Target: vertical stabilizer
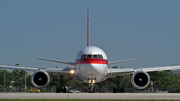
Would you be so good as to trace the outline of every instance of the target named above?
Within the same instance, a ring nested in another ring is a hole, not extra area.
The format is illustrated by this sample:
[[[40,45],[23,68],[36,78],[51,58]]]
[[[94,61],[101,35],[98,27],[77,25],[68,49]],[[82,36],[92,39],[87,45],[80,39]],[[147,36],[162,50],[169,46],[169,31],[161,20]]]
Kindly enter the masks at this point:
[[[87,9],[87,46],[90,46],[91,45],[90,40],[90,26],[89,13],[89,6]]]

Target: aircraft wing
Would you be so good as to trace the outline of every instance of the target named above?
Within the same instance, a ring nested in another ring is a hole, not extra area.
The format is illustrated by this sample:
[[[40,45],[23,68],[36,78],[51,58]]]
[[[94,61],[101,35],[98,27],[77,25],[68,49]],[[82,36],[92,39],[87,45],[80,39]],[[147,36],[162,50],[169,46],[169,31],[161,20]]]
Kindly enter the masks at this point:
[[[131,61],[139,60],[139,57],[138,59],[134,59],[122,60],[110,62],[108,62],[108,65],[115,64],[115,63],[119,63]]]
[[[41,68],[36,67],[32,67],[20,66],[6,65],[0,65],[0,68],[7,69],[15,69],[19,70],[32,71],[36,71],[40,69]]]
[[[60,60],[55,60],[49,59],[37,58],[35,59],[41,60],[53,62],[66,64],[71,65],[73,65],[74,67],[75,63],[73,62],[68,62]]]
[[[107,78],[118,76],[120,76],[134,73],[136,71],[132,68],[125,69],[123,68],[121,69],[108,69],[109,75],[108,73]]]
[[[147,72],[160,71],[169,70],[173,70],[180,69],[180,65],[176,66],[169,66],[155,67],[151,67],[138,69],[135,69],[136,71],[141,70]]]
[[[137,71],[151,72],[156,71],[172,70],[180,69],[180,65],[176,66],[168,66],[158,67],[154,67],[140,68],[129,68],[115,69],[108,69],[109,75],[108,74],[107,78],[111,77],[124,75],[128,74],[132,74]]]
[[[21,66],[6,65],[0,65],[0,68],[5,69],[15,69],[19,70],[32,71],[34,72],[40,70],[45,71],[49,73],[59,74],[62,75],[66,76],[71,75],[71,70],[73,70],[75,69],[67,68],[62,69],[58,68],[45,68],[35,67]]]

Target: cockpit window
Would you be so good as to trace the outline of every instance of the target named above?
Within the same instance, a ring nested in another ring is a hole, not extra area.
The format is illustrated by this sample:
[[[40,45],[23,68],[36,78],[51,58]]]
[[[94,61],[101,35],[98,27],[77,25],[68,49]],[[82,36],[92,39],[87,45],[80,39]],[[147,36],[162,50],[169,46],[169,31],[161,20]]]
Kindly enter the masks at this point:
[[[81,58],[82,59],[86,57],[86,55],[82,55]]]
[[[99,54],[92,54],[94,55],[88,54],[83,54],[81,57],[81,59],[88,58],[99,58],[103,59],[103,56]]]
[[[99,58],[103,59],[103,56],[102,55],[98,55]]]
[[[87,58],[92,58],[92,55],[87,55],[86,59]]]
[[[98,55],[93,55],[93,58],[98,58]]]

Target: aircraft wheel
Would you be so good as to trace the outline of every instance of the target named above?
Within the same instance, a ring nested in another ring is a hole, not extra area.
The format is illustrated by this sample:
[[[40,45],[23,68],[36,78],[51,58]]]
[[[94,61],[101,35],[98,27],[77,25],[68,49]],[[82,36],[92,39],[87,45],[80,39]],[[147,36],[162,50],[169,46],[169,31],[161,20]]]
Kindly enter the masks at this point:
[[[91,93],[91,88],[89,87],[88,89],[88,93]]]
[[[58,86],[56,89],[56,93],[60,93],[60,90]]]
[[[94,87],[92,93],[95,93],[95,89]]]
[[[113,93],[117,93],[118,92],[116,88],[114,86],[113,91]]]
[[[65,87],[62,89],[63,94],[64,93],[68,92],[67,91]]]
[[[94,83],[93,85],[92,83],[88,89],[88,93],[95,93]]]
[[[123,87],[121,87],[119,91],[119,93],[123,93],[124,91]]]

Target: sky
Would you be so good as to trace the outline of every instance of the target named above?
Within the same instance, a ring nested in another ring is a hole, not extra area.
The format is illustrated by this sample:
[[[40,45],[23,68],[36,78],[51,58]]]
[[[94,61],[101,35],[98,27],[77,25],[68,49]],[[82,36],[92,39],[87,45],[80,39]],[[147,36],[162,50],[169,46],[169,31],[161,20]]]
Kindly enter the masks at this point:
[[[13,65],[18,62],[22,66],[27,65],[25,66],[40,67],[47,67],[54,68],[57,66],[63,68],[68,65],[38,60],[36,58],[38,57],[59,60],[74,62],[77,53],[87,45],[86,41],[87,27],[87,6],[89,6],[90,12],[90,23],[91,45],[99,47],[104,50],[108,57],[108,61],[124,60],[127,59],[140,58],[140,60],[109,65],[109,69],[114,66],[129,68],[147,67],[156,66],[161,66],[180,65],[180,0],[0,0],[0,64]]]

